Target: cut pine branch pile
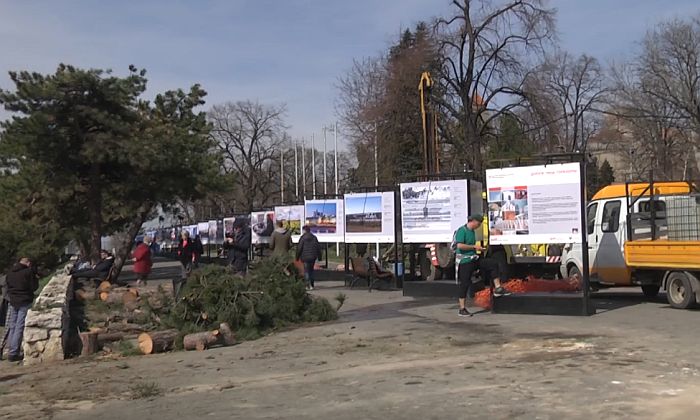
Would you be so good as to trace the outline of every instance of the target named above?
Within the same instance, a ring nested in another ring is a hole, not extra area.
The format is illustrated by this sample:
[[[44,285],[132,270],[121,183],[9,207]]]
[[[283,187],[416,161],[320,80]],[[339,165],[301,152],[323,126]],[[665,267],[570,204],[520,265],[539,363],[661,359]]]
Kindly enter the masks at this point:
[[[291,263],[275,259],[268,259],[252,268],[246,276],[235,275],[225,267],[209,266],[194,272],[181,292],[181,299],[177,302],[164,322],[168,327],[175,328],[185,333],[196,333],[218,329],[221,323],[227,323],[236,334],[236,338],[244,340],[256,338],[271,330],[295,323],[324,321],[337,318],[337,314],[328,301],[311,297],[306,292],[303,281],[293,274]]]
[[[535,293],[533,292],[544,293],[555,293],[559,292],[568,293],[576,292],[581,290],[581,282],[578,276],[572,277],[565,279],[551,280],[538,278],[530,276],[525,279],[512,279],[502,285],[509,292],[514,294]],[[491,289],[487,288],[476,293],[474,297],[474,304],[485,309],[491,309],[492,305]]]

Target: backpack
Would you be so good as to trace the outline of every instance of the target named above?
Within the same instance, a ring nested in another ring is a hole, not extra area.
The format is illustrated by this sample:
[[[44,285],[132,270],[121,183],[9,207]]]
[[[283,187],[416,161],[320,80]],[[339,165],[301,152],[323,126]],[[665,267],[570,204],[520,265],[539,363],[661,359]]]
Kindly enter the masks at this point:
[[[456,253],[457,249],[458,243],[456,240],[456,236],[459,230],[460,229],[463,227],[461,225],[460,228],[459,228],[453,232],[453,235],[452,240],[450,244],[450,248],[453,254]]]

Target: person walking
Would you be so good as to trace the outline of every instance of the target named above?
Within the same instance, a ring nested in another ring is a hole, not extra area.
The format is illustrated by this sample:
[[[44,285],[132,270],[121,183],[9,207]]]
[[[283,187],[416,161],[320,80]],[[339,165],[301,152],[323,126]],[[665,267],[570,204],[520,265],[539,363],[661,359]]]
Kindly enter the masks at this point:
[[[133,253],[133,259],[134,263],[133,270],[137,277],[136,286],[145,286],[148,277],[152,269],[152,257],[151,244],[152,240],[150,236],[146,235],[144,238],[142,243],[138,244]]]
[[[500,283],[500,276],[497,264],[492,261],[480,261],[477,251],[479,252],[483,251],[483,247],[476,243],[476,231],[481,227],[483,216],[479,215],[473,215],[468,217],[467,223],[459,228],[455,233],[454,241],[456,244],[456,263],[459,286],[459,316],[473,316],[466,307],[466,300],[468,296],[472,297],[471,293],[472,285],[472,275],[477,269],[481,269],[481,274],[486,284],[490,283],[489,279],[493,278],[494,296],[498,297],[508,294]]]
[[[321,258],[321,248],[316,236],[311,233],[311,228],[307,225],[303,227],[303,233],[297,246],[296,259],[302,261],[304,266],[304,276],[306,284],[308,290],[314,290],[314,271],[316,259],[317,260]]]
[[[226,238],[223,247],[227,252],[227,263],[235,273],[244,274],[247,272],[248,264],[248,259],[251,243],[251,236],[250,229],[247,228],[242,220],[236,220],[233,225],[233,232],[231,236]]]
[[[21,347],[22,343],[26,317],[34,299],[34,293],[38,288],[38,277],[29,259],[25,257],[13,266],[6,279],[8,300],[10,304],[8,320],[6,327],[5,338],[3,341],[8,341],[9,345],[8,360],[12,362],[22,360],[23,356]]]
[[[282,257],[280,258],[288,257],[289,251],[292,246],[292,242],[291,231],[284,227],[283,221],[277,221],[277,227],[271,236],[271,241],[269,246],[272,253],[271,255],[275,257]]]
[[[182,230],[181,237],[178,246],[178,259],[181,265],[181,274],[179,279],[172,279],[173,287],[173,293],[176,300],[179,296],[179,293],[182,287],[185,283],[192,269],[195,257],[195,245],[187,230]]]

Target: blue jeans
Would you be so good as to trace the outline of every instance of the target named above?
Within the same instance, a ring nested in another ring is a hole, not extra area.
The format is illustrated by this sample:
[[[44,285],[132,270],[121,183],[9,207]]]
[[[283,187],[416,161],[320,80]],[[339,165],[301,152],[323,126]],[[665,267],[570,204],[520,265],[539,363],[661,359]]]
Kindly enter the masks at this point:
[[[315,261],[305,261],[303,262],[304,266],[304,278],[308,286],[314,287],[314,271]]]
[[[26,315],[32,304],[26,304],[18,307],[10,305],[10,311],[8,324],[6,327],[8,330],[6,335],[9,341],[9,356],[18,356],[22,353],[21,349],[25,324]]]

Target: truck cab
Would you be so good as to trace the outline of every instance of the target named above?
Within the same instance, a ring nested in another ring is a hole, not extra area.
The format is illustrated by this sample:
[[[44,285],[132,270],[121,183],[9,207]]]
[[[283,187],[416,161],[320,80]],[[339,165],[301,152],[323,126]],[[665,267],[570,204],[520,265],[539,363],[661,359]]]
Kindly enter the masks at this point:
[[[657,267],[640,267],[631,263],[625,252],[626,244],[633,242],[656,241],[654,244],[668,245],[668,240],[669,224],[666,208],[667,200],[672,200],[676,197],[690,195],[691,185],[685,182],[663,182],[659,183],[614,184],[605,187],[595,194],[588,206],[586,212],[590,281],[591,287],[595,290],[606,287],[641,286],[645,295],[651,297],[656,296],[663,285],[668,270],[675,267],[664,267],[659,263]],[[563,276],[572,276],[582,272],[582,253],[581,244],[568,244],[564,249],[560,271]]]

